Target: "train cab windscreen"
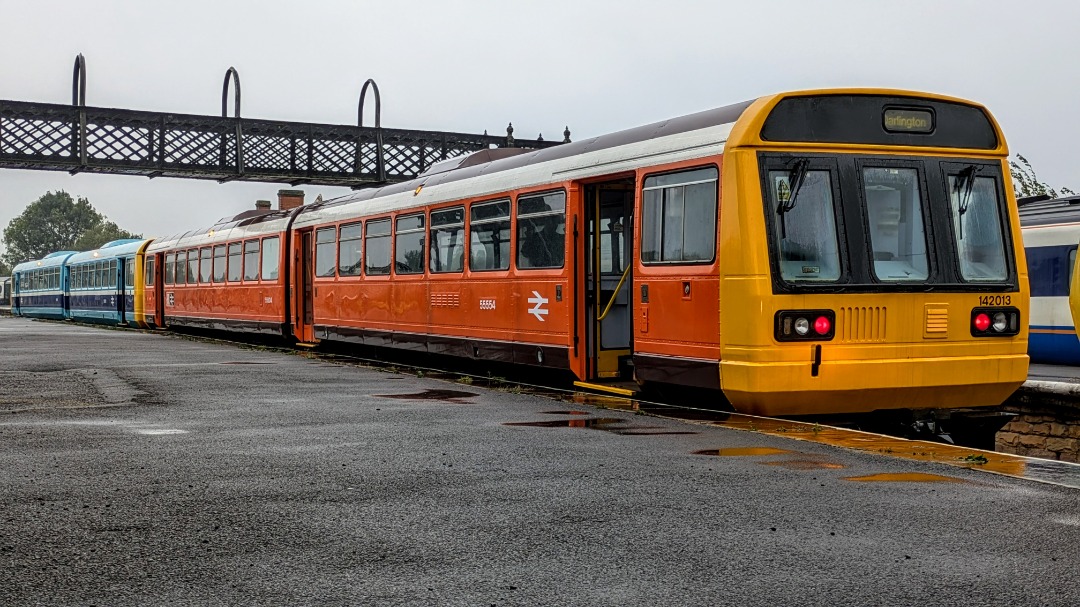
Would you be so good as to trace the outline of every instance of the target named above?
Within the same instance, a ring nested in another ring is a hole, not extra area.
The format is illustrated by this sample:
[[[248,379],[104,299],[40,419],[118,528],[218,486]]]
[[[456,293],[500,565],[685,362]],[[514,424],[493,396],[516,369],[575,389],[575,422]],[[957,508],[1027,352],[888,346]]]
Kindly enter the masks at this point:
[[[987,161],[956,162],[935,158],[857,156],[846,154],[803,156],[761,153],[760,159],[763,190],[773,269],[774,292],[906,290],[997,290],[1014,287],[1017,280],[1013,265],[1001,166]]]

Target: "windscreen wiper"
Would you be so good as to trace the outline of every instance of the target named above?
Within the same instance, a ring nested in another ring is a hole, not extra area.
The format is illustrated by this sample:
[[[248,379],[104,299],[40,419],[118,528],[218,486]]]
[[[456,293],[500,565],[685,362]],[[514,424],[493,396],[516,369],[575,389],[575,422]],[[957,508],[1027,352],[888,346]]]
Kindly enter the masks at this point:
[[[974,165],[969,165],[958,173],[956,179],[953,190],[958,202],[959,226],[959,238],[963,240],[963,230],[964,216],[968,209],[975,182],[978,167]]]
[[[786,225],[785,218],[786,214],[795,208],[797,196],[805,179],[808,169],[809,161],[805,159],[801,159],[796,161],[788,176],[789,194],[787,200],[779,200],[777,209],[777,213],[780,217],[781,238],[786,240]]]

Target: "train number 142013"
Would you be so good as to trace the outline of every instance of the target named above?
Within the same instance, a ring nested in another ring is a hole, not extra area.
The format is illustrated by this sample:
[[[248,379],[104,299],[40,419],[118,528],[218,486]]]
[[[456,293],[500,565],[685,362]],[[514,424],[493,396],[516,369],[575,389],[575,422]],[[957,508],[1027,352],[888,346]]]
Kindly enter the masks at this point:
[[[979,306],[996,306],[1011,305],[1011,295],[985,295],[979,297]]]

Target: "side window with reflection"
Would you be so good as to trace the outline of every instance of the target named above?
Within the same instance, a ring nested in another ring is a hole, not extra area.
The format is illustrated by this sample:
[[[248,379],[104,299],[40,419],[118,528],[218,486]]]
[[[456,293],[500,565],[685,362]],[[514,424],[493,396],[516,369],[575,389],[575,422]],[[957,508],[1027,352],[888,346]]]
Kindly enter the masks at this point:
[[[395,255],[395,273],[400,274],[420,274],[424,272],[424,257],[426,232],[425,227],[425,216],[421,214],[399,217],[396,222]]]
[[[391,249],[391,223],[389,218],[366,222],[367,227],[365,239],[365,272],[369,275],[390,275]]]
[[[188,261],[187,274],[187,279],[189,284],[196,284],[199,280],[199,253],[198,249],[190,249],[188,252],[187,263]]]
[[[565,195],[562,191],[537,196],[519,197],[517,207],[517,265],[518,269],[560,268],[564,265],[565,251]]]
[[[243,277],[245,281],[254,281],[259,279],[260,240],[249,240],[244,242],[244,268]]]
[[[165,256],[164,279],[164,284],[168,285],[172,285],[174,282],[175,255],[170,253]]]
[[[470,210],[469,266],[471,271],[508,270],[510,263],[510,200],[504,200],[486,203],[473,204]]]
[[[338,276],[361,276],[362,246],[362,224],[358,222],[353,224],[344,225],[340,227],[338,250]]]
[[[266,238],[262,240],[262,263],[261,280],[272,281],[278,280],[280,251],[279,240],[278,236]]]
[[[175,284],[181,285],[186,284],[187,278],[187,274],[186,270],[187,264],[187,251],[178,251],[175,258]]]
[[[242,243],[237,242],[228,244],[228,255],[227,282],[236,282],[241,281],[243,261]]]
[[[717,190],[718,172],[716,168],[710,167],[675,173],[647,177],[643,183],[642,210],[641,258],[645,264],[671,264],[712,262],[715,258],[717,225]]]
[[[1074,267],[1076,262],[1077,252],[1077,248],[1075,246],[1069,250],[1068,261],[1067,275],[1065,287],[1065,293],[1071,293],[1072,278],[1074,273]]]
[[[199,282],[204,284],[211,282],[212,274],[212,261],[213,259],[212,248],[208,247],[203,247],[200,251],[200,259]]]
[[[332,226],[316,230],[315,247],[315,275],[318,277],[333,277],[335,274],[336,262],[335,256],[336,250],[336,228]]]
[[[464,266],[464,253],[465,233],[464,206],[430,212],[430,258],[429,263],[430,271],[434,273],[461,272]]]
[[[145,272],[144,281],[144,286],[154,286],[155,258],[149,255],[145,257],[144,268]]]
[[[226,245],[216,245],[213,250],[213,283],[220,283],[225,281],[226,269]]]

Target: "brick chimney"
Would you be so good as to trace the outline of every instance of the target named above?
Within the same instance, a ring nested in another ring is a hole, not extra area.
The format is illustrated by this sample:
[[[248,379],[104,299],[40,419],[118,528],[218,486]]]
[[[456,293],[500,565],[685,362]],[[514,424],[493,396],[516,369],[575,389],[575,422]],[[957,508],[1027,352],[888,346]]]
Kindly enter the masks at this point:
[[[256,210],[263,211],[267,211],[271,210],[272,203],[268,200],[257,200],[255,204]]]
[[[304,190],[278,190],[278,210],[289,210],[294,209],[304,204]]]

